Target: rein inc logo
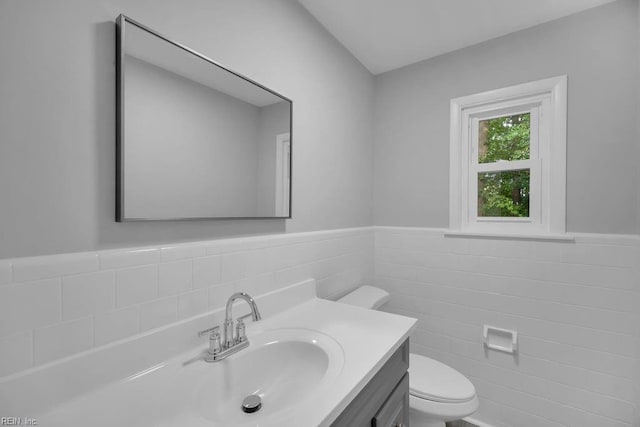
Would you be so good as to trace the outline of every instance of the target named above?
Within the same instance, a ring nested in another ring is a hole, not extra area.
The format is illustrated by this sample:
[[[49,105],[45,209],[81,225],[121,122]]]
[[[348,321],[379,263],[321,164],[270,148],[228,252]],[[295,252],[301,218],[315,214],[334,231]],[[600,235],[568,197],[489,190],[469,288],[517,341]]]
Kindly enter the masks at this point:
[[[38,421],[36,418],[24,417],[0,417],[0,426],[38,426]]]

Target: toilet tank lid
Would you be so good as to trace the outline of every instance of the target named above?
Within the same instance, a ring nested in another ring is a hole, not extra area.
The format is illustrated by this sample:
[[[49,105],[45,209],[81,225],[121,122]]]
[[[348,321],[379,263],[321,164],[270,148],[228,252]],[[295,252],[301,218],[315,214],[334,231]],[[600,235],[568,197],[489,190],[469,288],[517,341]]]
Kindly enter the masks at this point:
[[[365,285],[360,287],[338,300],[338,302],[370,309],[376,309],[388,301],[390,297],[389,293],[382,289],[367,285]]]

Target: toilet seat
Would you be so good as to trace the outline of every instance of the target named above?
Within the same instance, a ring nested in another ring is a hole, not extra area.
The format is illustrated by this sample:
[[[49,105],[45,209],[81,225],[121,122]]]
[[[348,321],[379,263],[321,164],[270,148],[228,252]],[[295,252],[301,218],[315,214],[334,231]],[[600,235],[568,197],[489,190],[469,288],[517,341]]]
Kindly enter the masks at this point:
[[[469,402],[474,399],[476,395],[474,386],[466,377],[454,369],[438,361],[419,355],[411,353],[409,370],[410,374],[410,395],[422,399],[434,402],[457,404]]]
[[[436,425],[440,427],[444,427],[444,423],[461,419],[470,415],[478,409],[479,403],[477,396],[468,402],[455,404],[449,403],[443,403],[431,401],[410,395],[409,402],[412,426]]]

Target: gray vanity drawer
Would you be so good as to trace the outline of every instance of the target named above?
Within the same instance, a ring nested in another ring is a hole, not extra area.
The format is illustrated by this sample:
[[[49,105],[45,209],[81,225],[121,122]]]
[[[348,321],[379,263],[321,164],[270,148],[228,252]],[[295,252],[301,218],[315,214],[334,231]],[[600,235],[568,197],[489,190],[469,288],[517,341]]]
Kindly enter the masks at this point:
[[[407,373],[396,387],[374,418],[372,423],[372,427],[390,427],[409,426],[408,415],[409,417],[409,373]]]
[[[369,382],[332,424],[331,427],[364,427],[379,426],[388,424],[376,424],[375,417],[383,412],[383,406],[390,401],[392,396],[400,387],[400,382],[406,379],[407,395],[408,399],[408,377],[407,372],[409,365],[409,341],[406,340]],[[408,411],[406,416],[408,420]]]

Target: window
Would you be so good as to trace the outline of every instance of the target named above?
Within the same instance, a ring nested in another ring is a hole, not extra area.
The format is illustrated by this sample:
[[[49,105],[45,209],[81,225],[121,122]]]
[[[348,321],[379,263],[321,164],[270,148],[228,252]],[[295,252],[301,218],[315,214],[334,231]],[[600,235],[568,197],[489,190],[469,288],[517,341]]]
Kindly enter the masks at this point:
[[[450,181],[450,228],[461,232],[501,234],[560,234],[565,232],[566,166],[566,105],[567,77],[562,76],[458,98],[451,100]]]

